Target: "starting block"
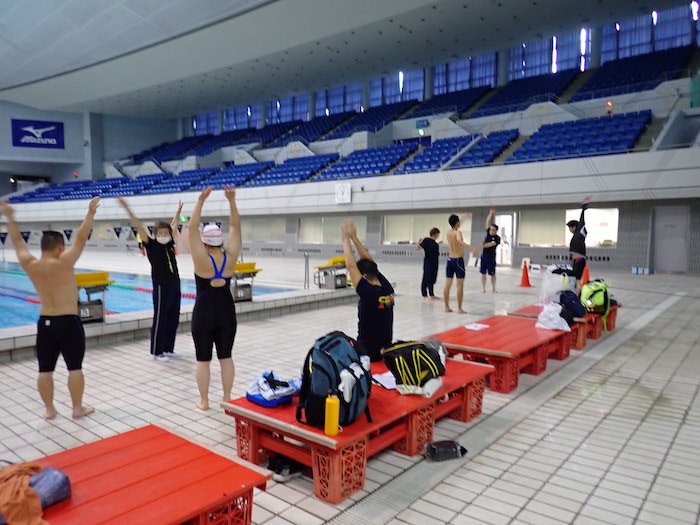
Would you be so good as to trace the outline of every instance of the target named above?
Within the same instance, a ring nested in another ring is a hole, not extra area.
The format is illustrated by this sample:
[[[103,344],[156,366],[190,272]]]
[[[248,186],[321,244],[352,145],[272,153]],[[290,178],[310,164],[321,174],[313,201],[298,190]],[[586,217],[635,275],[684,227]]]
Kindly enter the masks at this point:
[[[109,272],[94,272],[92,273],[86,273],[74,274],[77,286],[85,290],[88,301],[78,301],[78,311],[82,323],[93,322],[104,322],[104,312],[105,294],[109,285],[115,282],[108,279]],[[102,293],[101,299],[92,300],[91,295],[96,293]]]
[[[332,257],[325,265],[315,267],[316,271],[314,274],[314,284],[318,284],[319,288],[332,290],[336,289],[345,288],[349,285],[346,271],[345,258],[342,256]]]
[[[244,263],[237,263],[231,285],[234,302],[252,301],[253,283],[255,277],[262,269],[256,267],[256,262],[246,262]],[[250,279],[250,282],[245,282],[244,279]]]

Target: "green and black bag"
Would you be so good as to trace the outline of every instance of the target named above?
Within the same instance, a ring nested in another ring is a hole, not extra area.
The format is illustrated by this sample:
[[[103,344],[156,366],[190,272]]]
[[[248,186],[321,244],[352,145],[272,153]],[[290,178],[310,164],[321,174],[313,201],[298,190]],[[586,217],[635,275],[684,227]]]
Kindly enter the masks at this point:
[[[428,380],[438,378],[445,374],[445,367],[439,351],[439,343],[415,341],[407,342],[398,340],[392,347],[382,350],[382,356],[385,364],[395,377],[397,385],[403,385],[409,387],[423,387]]]
[[[580,298],[585,307],[588,312],[600,315],[603,322],[605,330],[607,330],[607,317],[610,311],[610,296],[607,284],[601,280],[595,280],[582,285]]]

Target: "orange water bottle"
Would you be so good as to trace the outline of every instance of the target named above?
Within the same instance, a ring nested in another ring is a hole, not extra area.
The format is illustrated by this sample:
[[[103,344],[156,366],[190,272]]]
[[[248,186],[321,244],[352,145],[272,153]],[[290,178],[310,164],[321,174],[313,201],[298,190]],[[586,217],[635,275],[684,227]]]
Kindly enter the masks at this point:
[[[339,425],[339,419],[340,403],[339,398],[335,395],[330,395],[326,397],[325,406],[325,410],[324,431],[326,435],[333,436],[338,435]]]

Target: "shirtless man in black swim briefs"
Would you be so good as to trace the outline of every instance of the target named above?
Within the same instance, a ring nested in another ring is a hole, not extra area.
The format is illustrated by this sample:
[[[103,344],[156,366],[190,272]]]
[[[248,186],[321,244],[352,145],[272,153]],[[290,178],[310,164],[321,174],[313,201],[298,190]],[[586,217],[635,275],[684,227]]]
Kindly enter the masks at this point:
[[[38,260],[29,251],[14,220],[14,211],[8,203],[2,202],[0,206],[8,222],[8,228],[20,265],[32,282],[41,301],[40,317],[38,322],[36,348],[39,365],[39,371],[37,383],[39,393],[46,408],[44,415],[45,419],[54,419],[58,413],[54,405],[54,387],[53,374],[59,355],[62,355],[68,370],[68,387],[72,402],[72,417],[78,418],[94,412],[94,408],[83,404],[84,380],[82,365],[85,349],[85,336],[78,312],[78,290],[74,274],[74,267],[84,248],[91,230],[94,216],[99,205],[99,196],[90,200],[88,212],[73,240],[73,245],[66,250],[63,234],[55,231],[45,231],[41,240],[41,256]]]

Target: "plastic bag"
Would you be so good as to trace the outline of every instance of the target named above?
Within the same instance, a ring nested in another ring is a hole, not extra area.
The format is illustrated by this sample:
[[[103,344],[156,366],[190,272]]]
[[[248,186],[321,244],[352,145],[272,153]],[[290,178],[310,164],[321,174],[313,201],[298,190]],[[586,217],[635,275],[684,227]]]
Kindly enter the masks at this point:
[[[560,304],[554,303],[548,303],[543,306],[542,312],[539,315],[535,326],[538,328],[552,330],[559,330],[567,332],[570,332],[571,330],[567,323],[560,315],[562,308]]]
[[[553,266],[549,266],[542,276],[542,283],[540,293],[540,303],[547,303],[558,300],[559,294],[561,291],[568,290],[570,286],[569,277],[564,274],[556,274],[551,272],[559,267]]]

